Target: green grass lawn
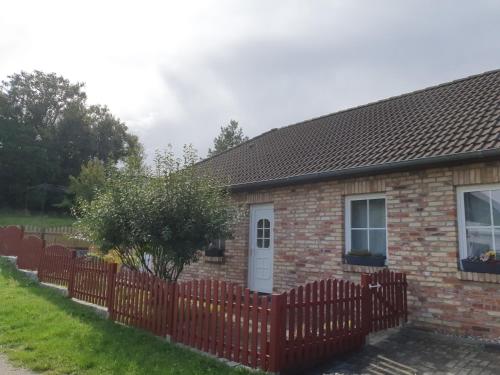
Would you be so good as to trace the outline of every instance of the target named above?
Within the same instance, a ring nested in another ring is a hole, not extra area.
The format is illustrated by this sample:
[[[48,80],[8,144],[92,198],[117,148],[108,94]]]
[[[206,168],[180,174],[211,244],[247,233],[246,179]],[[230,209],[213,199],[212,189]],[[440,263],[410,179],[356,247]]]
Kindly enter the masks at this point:
[[[128,327],[122,326],[98,317],[86,307],[77,304],[50,289],[42,288],[36,283],[25,278],[7,261],[0,258],[0,352],[4,352],[14,364],[47,374],[142,374],[146,375],[159,374],[244,374],[249,373],[242,369],[232,369],[217,361],[175,346],[144,332]]]
[[[22,211],[0,210],[0,226],[15,225],[32,225],[44,227],[69,226],[73,224],[74,220],[71,216],[65,215],[67,216],[62,215],[48,214],[43,215],[38,213],[27,214]]]

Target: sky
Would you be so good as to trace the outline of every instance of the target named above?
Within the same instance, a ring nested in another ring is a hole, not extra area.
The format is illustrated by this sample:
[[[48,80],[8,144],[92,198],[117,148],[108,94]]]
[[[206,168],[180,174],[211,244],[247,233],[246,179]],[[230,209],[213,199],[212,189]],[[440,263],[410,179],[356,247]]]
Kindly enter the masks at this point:
[[[247,136],[254,137],[265,131],[362,104],[490,70],[500,68],[500,1],[420,0],[366,1],[344,0],[260,1],[256,0],[210,1],[50,1],[0,0],[0,81],[14,72],[39,70],[61,74],[72,81],[85,82],[89,104],[106,104],[141,140],[150,159],[157,149],[165,149],[170,143],[178,153],[184,144],[192,143],[204,157],[221,127],[233,119],[238,120]]]

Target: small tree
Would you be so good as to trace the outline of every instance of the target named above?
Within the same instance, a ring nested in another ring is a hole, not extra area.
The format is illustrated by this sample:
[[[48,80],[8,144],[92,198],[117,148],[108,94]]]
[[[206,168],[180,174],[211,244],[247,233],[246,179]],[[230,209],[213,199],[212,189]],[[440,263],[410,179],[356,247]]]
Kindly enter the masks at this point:
[[[229,124],[221,127],[221,131],[219,135],[214,139],[214,149],[209,148],[208,155],[209,157],[217,154],[224,151],[236,146],[249,139],[244,135],[243,130],[239,127],[239,123],[234,120],[230,120]]]
[[[171,151],[161,154],[157,154],[153,168],[145,167],[139,157],[131,157],[123,168],[110,173],[106,180],[105,188],[99,192],[94,200],[90,202],[82,201],[78,210],[79,214],[78,225],[84,235],[106,252],[114,249],[124,264],[135,270],[143,269],[163,279],[175,281],[186,265],[196,261],[199,250],[205,248],[212,239],[229,237],[231,226],[237,216],[237,211],[232,205],[228,192],[222,189],[217,181],[199,173],[194,164],[198,159],[192,148],[186,147],[183,160],[176,159]]]
[[[70,181],[68,189],[71,194],[73,194],[76,200],[84,200],[88,202],[92,201],[96,195],[98,191],[104,187],[106,179],[106,170],[103,162],[97,159],[93,159],[82,165],[80,173],[77,177],[71,176],[69,177]]]

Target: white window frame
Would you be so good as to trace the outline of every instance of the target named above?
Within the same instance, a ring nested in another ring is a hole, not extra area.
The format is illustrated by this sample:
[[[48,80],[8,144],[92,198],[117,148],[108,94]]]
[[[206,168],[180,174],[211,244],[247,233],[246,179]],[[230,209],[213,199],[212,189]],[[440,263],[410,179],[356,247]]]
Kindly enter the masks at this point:
[[[380,193],[378,194],[365,194],[346,196],[345,201],[345,241],[345,249],[344,249],[346,256],[349,252],[351,247],[351,202],[360,200],[383,199],[385,200],[385,228],[375,228],[380,230],[384,229],[386,236],[386,246],[385,250],[386,262],[388,259],[388,235],[387,226],[388,222],[387,207],[387,198],[385,194]],[[368,204],[367,215],[369,215],[369,202]],[[368,240],[369,242],[369,235]]]
[[[459,250],[460,260],[468,258],[467,249],[467,242],[466,233],[465,216],[464,193],[471,192],[498,190],[500,189],[500,184],[489,184],[485,185],[477,185],[461,186],[456,188],[457,196],[457,224],[458,228]],[[496,250],[495,243],[495,237],[493,233],[493,246]],[[491,221],[492,225],[488,227],[494,227],[493,222],[493,217],[491,217]],[[490,215],[492,215],[492,211],[490,206]],[[459,262],[461,269],[462,267],[461,262]]]

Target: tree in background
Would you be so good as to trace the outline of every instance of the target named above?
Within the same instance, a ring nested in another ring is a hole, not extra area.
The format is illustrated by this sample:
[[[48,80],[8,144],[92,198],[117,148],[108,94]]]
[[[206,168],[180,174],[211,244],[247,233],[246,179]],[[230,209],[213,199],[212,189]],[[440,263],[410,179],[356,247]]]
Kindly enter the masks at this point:
[[[19,124],[30,124],[38,131],[41,136],[45,135],[45,131],[55,127],[64,115],[65,109],[74,105],[84,105],[86,100],[86,94],[82,91],[84,83],[79,83],[73,84],[63,77],[52,73],[47,74],[40,71],[34,71],[33,73],[23,72],[9,76],[7,81],[2,82],[1,88],[7,100],[9,112],[9,116]]]
[[[23,207],[28,200],[26,196],[32,187],[44,184],[67,186],[71,175],[79,175],[82,164],[92,159],[96,158],[106,163],[115,163],[141,148],[136,136],[129,133],[127,127],[104,106],[88,106],[83,83],[72,83],[60,75],[35,71],[17,73],[10,76],[0,86],[0,181],[0,205]]]
[[[227,150],[240,144],[248,140],[248,137],[244,135],[243,131],[238,122],[234,120],[230,120],[229,124],[221,127],[220,133],[214,140],[214,146],[213,150],[209,147],[208,156],[210,157]]]
[[[200,173],[195,164],[199,159],[192,148],[186,146],[183,160],[176,158],[171,151],[157,155],[153,167],[149,168],[144,165],[140,157],[134,156],[129,158],[124,167],[113,171],[107,176],[104,188],[98,191],[96,198],[89,202],[81,200],[77,213],[78,217],[77,226],[85,237],[106,253],[111,251],[119,256],[122,263],[135,270],[141,269],[166,280],[175,281],[186,265],[196,261],[199,250],[206,248],[212,239],[224,239],[230,236],[230,229],[239,212],[232,205],[228,192],[222,189],[219,182]]]

